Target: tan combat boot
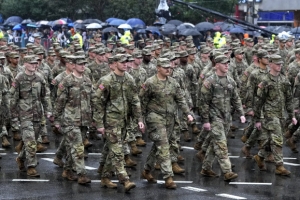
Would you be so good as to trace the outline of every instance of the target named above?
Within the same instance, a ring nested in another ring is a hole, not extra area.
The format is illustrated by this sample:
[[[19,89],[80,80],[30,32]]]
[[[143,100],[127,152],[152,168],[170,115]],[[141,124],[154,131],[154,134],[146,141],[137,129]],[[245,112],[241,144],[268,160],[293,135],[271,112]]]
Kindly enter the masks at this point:
[[[43,146],[42,144],[38,142],[37,145],[37,151],[35,151],[39,153],[43,152],[47,150],[47,147]]]
[[[291,152],[297,153],[298,153],[298,152],[295,140],[293,136],[292,137],[286,140],[286,145],[293,151]]]
[[[24,144],[23,141],[20,141],[16,147],[15,148],[16,152],[19,154],[20,153],[22,149]]]
[[[169,177],[165,179],[165,187],[168,189],[176,189],[177,187],[175,183],[174,182],[172,177]]]
[[[182,163],[183,162],[185,161],[185,158],[181,155],[180,154],[177,158],[177,161]]]
[[[260,157],[259,155],[255,155],[253,158],[256,162],[261,172],[262,171],[266,171],[265,163],[264,162],[264,158]]]
[[[209,177],[217,177],[218,175],[212,170],[208,170],[202,169],[200,173],[201,175]]]
[[[270,153],[266,159],[265,157],[265,162],[275,163],[274,157],[273,153]]]
[[[156,170],[160,170],[161,169],[160,164],[156,163],[154,167]]]
[[[117,184],[110,182],[112,181],[108,178],[101,178],[101,184],[100,182],[101,186],[101,187],[105,187],[113,189],[117,188]]]
[[[18,157],[17,156],[16,160],[18,167],[20,171],[25,172],[26,170],[25,165],[23,160],[22,160]]]
[[[172,170],[174,174],[181,174],[185,172],[185,170],[180,167],[175,161],[173,164],[172,162]]]
[[[136,140],[136,146],[146,146],[146,142],[140,137],[137,137]]]
[[[195,122],[192,126],[192,133],[195,134],[199,134],[200,133],[200,129],[199,131],[197,124]]]
[[[88,148],[92,146],[93,144],[90,142],[89,141],[86,137],[83,142],[84,148]]]
[[[285,169],[283,165],[280,165],[276,166],[275,174],[278,175],[287,176],[291,174],[291,172],[286,169]]]
[[[124,184],[125,192],[128,192],[132,189],[136,187],[135,183],[134,182],[130,182],[128,179],[124,181]]]
[[[28,167],[27,171],[27,175],[33,177],[40,177],[40,176],[36,170],[35,167]]]
[[[60,157],[59,159],[56,155],[53,161],[53,163],[61,168],[64,166],[64,163]]]
[[[293,135],[289,129],[285,132],[285,138],[287,138],[287,139],[292,137],[292,135]]]
[[[196,142],[194,146],[194,149],[200,151],[202,148],[202,142]]]
[[[244,134],[241,138],[241,140],[244,144],[248,139],[249,138],[245,135]]]
[[[191,140],[191,138],[188,130],[183,131],[182,133],[184,136],[184,141],[186,142],[190,142]]]
[[[85,175],[81,174],[80,175],[77,182],[79,183],[77,184],[84,184],[91,183],[91,179],[90,179],[84,174]]]
[[[232,124],[230,127],[230,130],[235,131],[239,128],[238,127]]]
[[[19,131],[12,131],[13,135],[13,139],[17,141],[20,141],[22,139],[21,135]]]
[[[228,172],[224,174],[224,179],[225,181],[229,181],[233,179],[238,177],[238,174],[237,174],[233,172]]]
[[[252,148],[245,145],[242,147],[242,151],[244,155],[245,155],[247,159],[249,159],[253,157],[250,152],[251,149]]]
[[[202,163],[205,157],[206,152],[202,150],[200,150],[196,155],[197,159],[198,158]]]
[[[62,177],[66,178],[71,181],[77,181],[78,179],[77,175],[76,175],[70,170],[64,170],[62,174]]]
[[[141,150],[137,148],[136,143],[137,142],[133,141],[129,143],[131,147],[131,154],[135,156],[137,156],[137,155],[142,153],[142,151]]]
[[[50,142],[48,138],[48,136],[42,136],[42,142],[40,143],[45,144],[49,144]]]
[[[60,130],[54,126],[52,129],[52,132],[57,135],[61,135],[62,134]]]
[[[6,136],[3,136],[2,139],[2,147],[7,148],[5,147],[10,147],[11,145],[8,140]]]
[[[141,177],[144,179],[148,179],[146,180],[150,183],[157,183],[157,180],[154,178],[149,170],[144,170],[142,173]]]
[[[124,158],[126,165],[126,167],[133,167],[137,165],[137,163],[132,160],[131,159],[129,156],[130,155],[125,155]]]

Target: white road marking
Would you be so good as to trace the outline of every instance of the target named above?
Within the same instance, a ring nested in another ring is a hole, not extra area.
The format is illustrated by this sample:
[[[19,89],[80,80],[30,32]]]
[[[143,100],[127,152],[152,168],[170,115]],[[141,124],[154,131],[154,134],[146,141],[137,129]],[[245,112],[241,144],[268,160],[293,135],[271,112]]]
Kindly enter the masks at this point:
[[[181,188],[193,191],[198,192],[204,192],[208,190],[192,187],[181,187]]]
[[[252,182],[230,182],[229,184],[244,185],[272,185],[272,183],[266,183]]]
[[[192,181],[175,181],[173,182],[177,183],[190,184],[194,182]],[[163,184],[166,182],[163,180],[157,180],[157,183],[159,184]],[[144,179],[142,180],[146,181],[148,180]]]
[[[193,150],[195,149],[192,147],[183,146],[180,148]]]
[[[90,156],[95,155],[101,155],[101,153],[88,153],[88,156],[92,155]]]
[[[227,194],[223,193],[221,194],[216,194],[216,196],[218,196],[232,199],[239,199],[237,200],[244,199],[248,199],[243,197]]]
[[[41,159],[46,161],[53,162],[54,159],[50,158],[41,158]],[[91,167],[89,166],[85,166],[85,169],[90,170],[94,170],[98,168]]]
[[[239,130],[243,131],[245,129],[243,128],[239,128]]]
[[[240,156],[227,156],[230,158],[240,158]]]
[[[300,166],[300,164],[293,163],[285,162],[282,164],[293,166]]]
[[[92,183],[101,183],[101,180],[91,180]],[[118,183],[120,181],[118,180],[111,180],[111,182]]]
[[[4,150],[6,149],[0,148],[0,150]]]
[[[0,153],[0,155],[7,155],[7,153]]]
[[[284,157],[282,158],[285,160],[297,160],[297,158]]]
[[[12,181],[17,182],[49,182],[49,180],[41,179],[12,179]]]

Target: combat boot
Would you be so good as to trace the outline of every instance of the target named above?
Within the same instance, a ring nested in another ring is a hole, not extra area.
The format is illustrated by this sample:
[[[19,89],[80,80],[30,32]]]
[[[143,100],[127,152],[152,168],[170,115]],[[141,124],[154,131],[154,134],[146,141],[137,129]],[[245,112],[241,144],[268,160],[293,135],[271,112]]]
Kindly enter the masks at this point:
[[[228,172],[224,174],[224,179],[225,181],[229,181],[238,177],[238,174],[237,174],[233,172]]]
[[[265,163],[264,162],[264,158],[260,157],[259,155],[255,155],[253,158],[256,162],[261,172],[262,171],[266,171]]]
[[[185,170],[180,167],[175,161],[173,164],[172,162],[172,170],[174,174],[181,174],[185,172]]]
[[[137,163],[132,160],[131,159],[129,156],[130,155],[125,155],[124,158],[126,165],[125,167],[133,167],[137,165]]]
[[[18,157],[17,156],[16,160],[19,170],[23,172],[26,171],[25,165],[23,160],[22,160]]]
[[[62,134],[58,128],[54,126],[52,129],[52,132],[57,135],[61,135]]]
[[[39,153],[43,152],[47,150],[47,147],[43,146],[42,144],[38,142],[37,144],[37,148],[36,152]]]
[[[90,179],[84,174],[80,174],[77,182],[79,183],[77,184],[84,184],[91,183],[91,179]]]
[[[239,128],[238,127],[232,124],[230,127],[230,130],[235,131]]]
[[[202,142],[196,142],[194,145],[194,149],[200,151],[202,148]]]
[[[177,158],[177,161],[182,163],[183,162],[185,161],[185,158],[181,155],[180,154]]]
[[[244,134],[241,138],[241,140],[244,144],[248,139],[249,138],[245,135]]]
[[[154,167],[156,170],[160,170],[161,169],[160,164],[156,163]]]
[[[165,179],[165,187],[168,189],[176,189],[177,187],[175,183],[176,182],[174,182],[172,177],[169,177]]]
[[[42,142],[40,143],[45,144],[49,144],[50,142],[48,138],[48,136],[42,136]]]
[[[142,173],[141,178],[146,179],[148,179],[146,180],[150,183],[157,183],[157,180],[154,178],[149,170],[144,170]]]
[[[229,138],[234,139],[235,137],[235,133],[234,135],[233,130],[229,130],[228,135]]]
[[[21,135],[19,131],[12,131],[13,135],[13,139],[17,141],[20,141],[22,139]]]
[[[97,173],[102,174],[103,169],[104,165],[100,164],[98,168]]]
[[[113,189],[117,188],[117,184],[110,182],[112,181],[108,178],[101,178],[101,184],[100,182],[101,186],[101,187],[105,187]]]
[[[73,173],[72,171],[68,170],[64,170],[62,174],[62,177],[66,178],[71,181],[77,181],[78,180],[78,176]]]
[[[183,131],[182,133],[184,136],[184,141],[186,142],[190,142],[191,140],[191,136],[190,138],[189,131],[187,130]]]
[[[126,179],[123,184],[124,184],[125,192],[129,192],[130,190],[136,187],[136,186],[134,182],[130,182],[128,179]]]
[[[218,175],[212,170],[208,170],[202,169],[200,173],[201,175],[209,177],[217,177]]]
[[[265,158],[265,162],[275,163],[275,162],[274,158],[273,153],[270,153],[266,159]]]
[[[60,157],[59,159],[56,155],[53,161],[53,163],[61,168],[64,166],[64,163]]]
[[[297,147],[296,144],[294,137],[292,137],[286,140],[286,145],[293,151],[291,152],[298,153]]]
[[[198,158],[202,163],[205,157],[206,152],[202,150],[200,150],[196,155],[197,159]]]
[[[200,129],[199,131],[197,124],[195,122],[192,126],[192,133],[195,134],[199,134],[200,133]]]
[[[137,155],[142,153],[142,151],[141,150],[137,148],[136,143],[137,142],[133,141],[131,143],[130,141],[131,150],[131,154],[135,156],[137,156]]]
[[[40,176],[36,170],[35,167],[28,167],[27,171],[27,175],[33,177],[40,177]]]
[[[285,138],[287,138],[287,139],[292,137],[292,135],[293,135],[289,129],[285,132]]]
[[[86,137],[83,142],[84,148],[88,148],[92,146],[93,144],[90,142],[89,141]]]
[[[16,152],[19,154],[20,153],[22,149],[24,144],[23,141],[20,141],[16,147],[15,148]]]
[[[5,147],[10,147],[11,145],[8,140],[6,136],[3,136],[2,139],[2,147],[7,148]]]
[[[275,174],[278,175],[287,176],[291,174],[291,172],[286,169],[285,169],[283,165],[280,165],[276,166]]]
[[[242,151],[244,155],[245,155],[247,159],[249,159],[253,157],[250,152],[251,149],[252,148],[245,145],[242,147]]]
[[[146,146],[146,142],[141,138],[143,137],[137,137],[136,140],[136,146]]]

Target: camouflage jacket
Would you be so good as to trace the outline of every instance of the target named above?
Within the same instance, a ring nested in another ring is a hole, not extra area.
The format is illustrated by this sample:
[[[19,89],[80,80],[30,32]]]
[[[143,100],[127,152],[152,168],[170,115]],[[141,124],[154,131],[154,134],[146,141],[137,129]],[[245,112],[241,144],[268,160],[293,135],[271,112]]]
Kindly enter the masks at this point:
[[[108,126],[125,127],[125,124],[129,123],[129,118],[132,118],[136,123],[137,121],[141,122],[143,121],[141,113],[141,108],[140,101],[138,97],[138,89],[132,76],[126,72],[123,78],[123,81],[119,81],[117,75],[113,72],[105,76],[100,79],[97,84],[98,86],[96,90],[95,95],[93,99],[94,106],[93,115],[93,119],[95,122],[97,128],[107,127]]]
[[[65,71],[65,65],[60,62],[59,63],[55,65],[52,69],[53,77],[57,77],[56,76],[64,71]]]
[[[144,82],[146,81],[147,77],[147,73],[145,69],[140,67],[136,69],[132,68],[129,72],[129,73],[134,79],[137,87],[141,87]]]
[[[248,65],[251,65],[252,61],[253,52],[252,54],[252,48],[248,47],[247,47],[245,49],[244,47],[245,57],[246,60]]]
[[[58,87],[57,96],[54,114],[55,124],[60,124],[63,126],[90,126],[92,121],[92,113],[93,105],[91,100],[94,93],[91,80],[85,75],[81,78],[76,78],[73,74],[69,74],[59,83]]]
[[[88,65],[87,64],[87,68],[89,68],[91,72],[92,79],[91,80],[93,81],[93,85],[96,86],[96,84],[99,80],[102,77],[110,73],[110,69],[107,63],[103,63],[97,64],[96,61],[94,61]]]
[[[8,81],[8,86],[10,89],[11,84],[12,84],[14,79],[13,74],[10,70],[10,69],[4,66],[2,67],[0,67],[0,74],[6,77]]]
[[[35,121],[39,122],[46,113],[51,113],[52,109],[51,104],[49,104],[49,95],[48,97],[46,82],[44,78],[41,74],[36,73],[33,75],[28,75],[24,72],[22,72],[17,75],[11,88],[10,92],[12,96],[11,99],[11,109],[12,119],[19,119],[19,121]]]
[[[145,69],[147,73],[147,78],[148,78],[156,74],[156,66],[154,65],[150,62],[148,64],[144,62],[143,61],[140,65],[140,67]]]
[[[245,106],[247,90],[247,85],[248,79],[251,73],[256,67],[254,64],[251,64],[250,66],[246,68],[246,69],[243,73],[240,79],[241,83],[240,91],[240,95],[242,102],[243,106],[244,104]]]
[[[289,64],[287,73],[286,74],[288,79],[292,86],[294,86],[295,79],[297,75],[300,71],[300,63],[296,62],[298,61],[296,59],[295,61],[290,64]]]
[[[4,120],[5,119],[9,119],[10,117],[10,109],[9,92],[9,88],[8,81],[6,77],[2,75],[0,75],[0,110],[0,125],[3,126]]]
[[[13,65],[9,65],[7,66],[8,68],[12,73],[14,78],[16,77],[18,73],[23,72],[25,71],[24,67],[19,65],[16,67],[11,66]]]
[[[41,62],[41,63],[38,67],[38,71],[42,74],[43,74],[47,84],[49,85],[52,82],[53,78],[53,74],[51,69],[45,62]]]

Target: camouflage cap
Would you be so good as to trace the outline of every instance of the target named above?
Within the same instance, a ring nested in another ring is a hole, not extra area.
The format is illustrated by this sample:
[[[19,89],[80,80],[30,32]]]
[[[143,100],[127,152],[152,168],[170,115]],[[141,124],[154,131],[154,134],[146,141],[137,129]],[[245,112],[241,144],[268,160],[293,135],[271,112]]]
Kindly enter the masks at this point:
[[[269,38],[265,38],[263,39],[264,43],[268,44],[270,41],[270,39]]]
[[[105,53],[112,53],[112,49],[111,49],[107,47],[105,48],[104,49]]]
[[[22,53],[27,53],[27,48],[23,47],[19,49],[19,52]]]
[[[283,64],[284,63],[282,57],[279,55],[278,55],[272,54],[274,55],[270,55],[269,60],[269,62],[277,64]]]
[[[181,59],[183,57],[187,57],[188,55],[189,54],[185,51],[181,51],[179,52]]]
[[[26,46],[28,48],[32,48],[33,44],[34,43],[27,43]]]
[[[171,61],[167,58],[158,58],[157,61],[157,66],[159,66],[165,68],[170,68],[171,67],[170,62]]]
[[[120,62],[120,63],[128,61],[127,60],[127,56],[124,54],[118,54],[116,55],[115,56],[116,62]]]
[[[66,62],[69,63],[75,63],[76,61],[76,56],[71,55],[67,55],[65,59]]]
[[[237,55],[244,54],[244,53],[243,49],[239,48],[234,51],[234,55]]]
[[[139,40],[138,39],[138,44],[144,44],[145,43],[143,39]]]
[[[36,59],[36,56],[32,55],[26,55],[28,56],[24,56],[24,63],[38,63]]]
[[[132,53],[133,58],[142,58],[142,55],[140,51],[135,51],[134,53],[133,51],[133,55]]]
[[[216,50],[215,50],[211,52],[212,56],[215,58],[221,55],[224,55],[224,53],[220,51]]]
[[[193,39],[193,37],[191,36],[187,36],[185,39],[185,41],[192,41]]]
[[[264,39],[263,36],[257,36],[257,39],[259,39],[263,40]]]
[[[44,54],[44,52],[41,48],[38,48],[34,49],[34,54],[39,55],[40,54]]]
[[[194,48],[195,46],[193,42],[191,43],[187,43],[187,48]]]
[[[134,59],[132,55],[128,54],[126,54],[127,60],[128,61],[134,61]]]
[[[125,46],[125,48],[130,50],[134,50],[134,45],[133,44],[129,44]]]
[[[160,45],[164,44],[163,40],[159,39],[158,38],[157,43]]]
[[[155,50],[161,49],[161,46],[157,44],[153,44],[155,45],[152,45],[152,49]]]
[[[18,51],[19,49],[20,48],[16,45],[12,45],[12,50],[14,50]]]
[[[294,38],[290,37],[285,41],[290,42],[291,42],[295,39]]]
[[[122,54],[126,53],[126,50],[122,47],[120,47],[116,49],[116,54]]]
[[[0,41],[7,42],[7,38],[3,37],[1,39],[0,37]]]
[[[19,58],[19,54],[16,52],[10,52],[9,54],[9,58]]]
[[[193,55],[197,53],[195,49],[194,48],[192,49],[188,49],[187,52],[189,55]]]
[[[113,56],[109,57],[108,58],[108,63],[111,64],[115,62],[116,62],[115,59],[115,57]]]
[[[286,43],[286,39],[282,38],[281,38],[278,40],[282,43]]]
[[[181,46],[186,46],[186,42],[184,41],[180,41],[179,44]]]
[[[48,56],[56,56],[55,51],[51,50],[49,51],[48,52]]]
[[[202,50],[200,52],[203,54],[209,54],[211,50],[209,47],[205,47],[200,49]]]
[[[234,39],[233,42],[236,43],[240,43],[242,42],[238,39]]]
[[[35,38],[41,38],[41,35],[38,33],[34,33],[32,36]]]
[[[143,49],[142,51],[142,55],[151,56],[151,51],[148,49]]]
[[[245,38],[244,41],[247,42],[252,43],[253,41],[253,39],[251,38]]]
[[[259,50],[253,49],[251,50],[253,51],[251,51],[253,55],[257,55],[258,51]]]
[[[296,48],[298,49],[294,49],[294,53],[296,54],[300,54],[300,48]]]
[[[268,58],[269,56],[268,52],[265,50],[262,49],[258,50],[257,54],[258,58]]]
[[[59,46],[55,48],[55,52],[61,52],[59,51],[63,50],[63,48]]]
[[[104,48],[106,46],[102,43],[96,43],[95,46],[97,48]]]
[[[91,39],[88,40],[89,44],[95,44],[97,42],[95,40],[91,38]]]
[[[92,51],[96,49],[96,47],[89,47],[88,50],[90,52],[94,52]]]
[[[60,51],[59,52],[59,56],[63,58],[64,58],[68,55],[70,54],[66,51],[62,51],[64,50]]]
[[[101,36],[101,34],[96,34],[95,33],[94,38],[100,38]]]
[[[146,38],[145,40],[146,44],[147,42],[151,42],[153,41],[149,38]]]
[[[7,45],[9,47],[14,45],[14,43],[12,42],[8,42]]]
[[[3,52],[0,52],[0,59],[5,59],[6,58]]]
[[[230,62],[227,56],[223,55],[218,55],[220,56],[215,57],[215,62],[218,63],[229,63]]]
[[[170,38],[166,37],[164,38],[164,42],[168,43],[172,43],[171,42]]]
[[[56,42],[55,42],[51,44],[53,45],[51,46],[55,47],[60,46],[60,44]]]
[[[83,57],[81,56],[85,57],[85,52],[82,50],[78,51],[73,54],[76,56]]]
[[[116,44],[113,40],[109,40],[108,42],[107,40],[107,44],[115,45]]]
[[[174,42],[172,45],[172,46],[177,47],[179,47],[179,42]]]
[[[84,56],[75,56],[75,63],[81,65],[79,64],[84,64],[88,63]]]

